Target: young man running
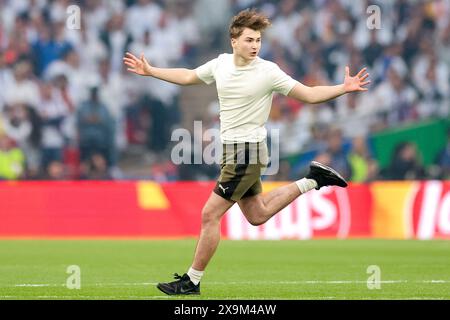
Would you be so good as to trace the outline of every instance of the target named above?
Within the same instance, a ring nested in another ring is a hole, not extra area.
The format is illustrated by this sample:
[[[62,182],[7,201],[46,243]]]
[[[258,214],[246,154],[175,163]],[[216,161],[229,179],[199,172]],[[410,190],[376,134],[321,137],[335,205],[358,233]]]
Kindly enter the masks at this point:
[[[194,70],[180,68],[164,69],[151,66],[142,53],[139,58],[128,52],[123,62],[128,66],[128,71],[145,76],[151,76],[162,80],[181,85],[207,84],[216,83],[220,107],[221,138],[223,145],[223,156],[220,176],[214,189],[202,210],[201,232],[197,244],[192,265],[182,277],[175,273],[176,281],[157,284],[158,289],[169,295],[200,294],[200,281],[207,265],[214,254],[220,239],[220,219],[236,201],[248,221],[253,225],[260,225],[264,223],[299,196],[311,190],[332,185],[346,187],[347,183],[336,171],[317,162],[311,162],[309,172],[305,178],[263,194],[260,176],[267,163],[266,129],[264,127],[269,115],[273,93],[277,92],[309,104],[321,103],[350,92],[367,90],[366,86],[369,82],[365,67],[354,77],[350,76],[348,67],[345,68],[345,80],[341,85],[308,87],[286,75],[277,65],[257,57],[261,47],[261,34],[270,24],[269,18],[258,12],[253,10],[244,10],[234,17],[229,29],[233,53],[221,55]]]

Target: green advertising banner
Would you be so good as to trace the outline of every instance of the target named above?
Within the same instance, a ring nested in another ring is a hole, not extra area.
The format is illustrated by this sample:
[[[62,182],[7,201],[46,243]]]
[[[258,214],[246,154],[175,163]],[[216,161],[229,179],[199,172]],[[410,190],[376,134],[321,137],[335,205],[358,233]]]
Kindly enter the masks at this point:
[[[381,168],[386,168],[389,164],[396,146],[402,142],[413,142],[417,145],[419,154],[421,157],[424,165],[427,166],[433,163],[437,155],[444,147],[447,141],[447,131],[450,126],[450,120],[433,120],[409,126],[388,130],[381,133],[373,134],[371,141],[373,148],[375,158],[377,159]]]

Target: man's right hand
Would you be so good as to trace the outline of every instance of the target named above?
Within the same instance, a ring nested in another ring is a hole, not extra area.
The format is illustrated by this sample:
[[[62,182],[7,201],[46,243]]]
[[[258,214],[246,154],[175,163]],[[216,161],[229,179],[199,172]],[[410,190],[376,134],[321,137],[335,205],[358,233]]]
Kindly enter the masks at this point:
[[[151,66],[148,62],[144,56],[144,54],[141,54],[140,58],[138,58],[132,54],[128,52],[127,52],[125,57],[123,58],[124,64],[128,66],[127,70],[136,74],[144,76],[151,76]]]

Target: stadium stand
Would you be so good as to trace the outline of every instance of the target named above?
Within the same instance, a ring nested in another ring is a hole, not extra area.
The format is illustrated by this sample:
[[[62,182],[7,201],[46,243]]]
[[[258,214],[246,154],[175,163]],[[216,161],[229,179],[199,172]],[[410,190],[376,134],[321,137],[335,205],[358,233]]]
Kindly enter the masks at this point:
[[[0,0],[0,139],[1,179],[152,179],[158,181],[214,179],[218,171],[216,166],[175,166],[170,159],[172,147],[171,132],[177,128],[193,129],[193,120],[203,120],[203,131],[218,126],[218,109],[213,87],[184,88],[152,79],[142,78],[128,74],[122,64],[122,57],[127,50],[145,54],[150,62],[159,67],[195,67],[229,49],[227,26],[232,15],[248,7],[258,7],[272,19],[273,25],[265,36],[261,57],[276,62],[283,70],[307,85],[339,83],[343,78],[345,65],[350,65],[353,72],[367,65],[373,82],[368,93],[347,95],[323,105],[305,105],[281,96],[275,97],[267,131],[279,130],[281,140],[272,139],[270,143],[278,143],[282,159],[279,173],[267,180],[284,180],[296,178],[309,160],[318,157],[340,168],[350,180],[359,182],[387,179],[449,178],[447,129],[450,104],[450,4],[449,0],[431,1],[376,1],[214,0],[214,8],[210,8],[212,1],[94,0],[77,1],[80,11],[80,30],[67,27],[69,0]],[[417,128],[435,142],[432,149],[423,148],[418,134],[404,135],[406,140],[396,140],[383,151],[379,139]],[[367,29],[367,8],[371,3],[382,7],[381,29]],[[403,155],[409,158],[416,174],[391,175]],[[432,129],[439,123],[439,130]]]

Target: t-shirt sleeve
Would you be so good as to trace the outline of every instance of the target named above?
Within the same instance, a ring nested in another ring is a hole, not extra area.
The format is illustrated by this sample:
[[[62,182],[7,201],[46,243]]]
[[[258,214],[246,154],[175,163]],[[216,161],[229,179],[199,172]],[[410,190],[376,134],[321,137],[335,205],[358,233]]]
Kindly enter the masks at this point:
[[[217,65],[217,58],[211,60],[195,69],[195,71],[198,77],[204,82],[209,85],[215,81],[215,76],[214,76]]]
[[[297,81],[288,75],[283,71],[276,65],[274,65],[274,67],[270,70],[273,81],[272,90],[281,94],[287,96],[292,89],[297,83]]]

